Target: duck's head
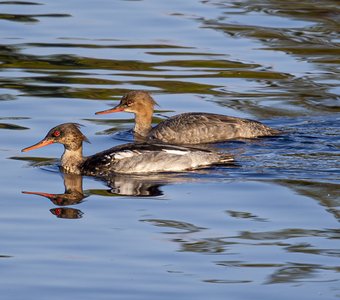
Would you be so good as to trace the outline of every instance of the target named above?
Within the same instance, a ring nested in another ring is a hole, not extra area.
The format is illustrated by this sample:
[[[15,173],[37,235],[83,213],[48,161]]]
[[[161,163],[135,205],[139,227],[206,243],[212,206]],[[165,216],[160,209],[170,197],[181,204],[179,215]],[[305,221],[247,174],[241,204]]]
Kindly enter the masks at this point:
[[[117,112],[130,112],[136,114],[141,114],[147,112],[153,112],[154,106],[158,104],[155,101],[148,92],[144,91],[130,91],[122,97],[119,104],[113,108],[106,110],[97,112],[94,114],[107,114]]]
[[[66,149],[71,150],[75,150],[79,149],[82,145],[83,141],[89,142],[87,138],[83,135],[79,128],[82,125],[74,123],[65,123],[57,126],[51,129],[44,138],[39,142],[29,147],[23,149],[20,151],[24,152],[43,147],[54,143],[58,143],[63,144]]]

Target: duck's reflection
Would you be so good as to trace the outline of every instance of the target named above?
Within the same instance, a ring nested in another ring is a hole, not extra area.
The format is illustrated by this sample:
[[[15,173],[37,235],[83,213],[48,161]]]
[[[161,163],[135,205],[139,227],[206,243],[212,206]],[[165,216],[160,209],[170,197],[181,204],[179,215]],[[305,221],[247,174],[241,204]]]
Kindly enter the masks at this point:
[[[62,174],[63,176],[65,191],[59,194],[53,193],[29,191],[21,191],[25,194],[36,195],[44,197],[50,200],[55,205],[59,207],[50,210],[51,213],[59,218],[78,219],[83,216],[83,212],[78,209],[72,208],[67,206],[76,205],[84,201],[85,198],[91,195],[112,196],[152,197],[155,197],[163,195],[161,187],[172,182],[176,182],[186,180],[185,178],[172,174],[140,176],[126,175],[122,175],[116,174],[106,178],[97,178],[105,183],[110,189],[91,189],[84,191],[83,188],[83,176],[75,174]]]
[[[163,195],[163,191],[160,188],[166,183],[158,178],[149,175],[147,178],[139,176],[123,175],[115,175],[107,179],[107,184],[110,188],[109,192],[116,195],[128,196],[145,197],[152,197],[159,196]]]
[[[83,181],[81,175],[71,174],[63,174],[64,184],[65,188],[65,192],[61,194],[55,194],[43,192],[39,192],[23,191],[22,193],[26,194],[30,194],[37,195],[47,198],[54,204],[57,206],[64,206],[75,205],[80,203],[88,196],[83,193]],[[68,207],[58,207],[49,211],[59,218],[76,219],[81,218],[83,214],[80,210]]]
[[[64,182],[65,192],[61,194],[54,194],[43,192],[36,192],[24,191],[21,193],[28,194],[32,194],[42,196],[47,198],[51,201],[58,206],[62,206],[75,205],[83,201],[83,199],[87,197],[83,192],[82,179],[82,175],[72,174],[63,174]]]

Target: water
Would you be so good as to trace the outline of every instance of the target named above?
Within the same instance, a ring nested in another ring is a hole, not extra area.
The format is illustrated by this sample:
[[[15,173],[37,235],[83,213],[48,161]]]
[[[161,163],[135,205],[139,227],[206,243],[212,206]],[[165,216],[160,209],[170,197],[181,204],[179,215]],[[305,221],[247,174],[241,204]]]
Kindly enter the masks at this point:
[[[1,169],[0,232],[1,294],[3,299],[175,299],[226,299],[339,299],[339,216],[339,61],[339,7],[336,1],[288,1],[117,1],[58,1],[44,0],[39,3],[0,1],[0,43]],[[235,165],[179,174],[147,176],[117,176],[108,182],[88,177],[61,176],[54,159],[60,157],[62,146],[55,145],[24,154],[19,150],[40,140],[50,128],[60,123],[73,121],[85,125],[82,130],[92,142],[84,147],[87,155],[131,140],[132,116],[126,113],[95,117],[94,112],[115,105],[123,93],[132,89],[150,90],[159,104],[154,119],[155,123],[167,116],[190,111],[204,111],[256,119],[285,132],[279,137],[236,141],[214,145],[220,150],[233,153],[237,159]]]

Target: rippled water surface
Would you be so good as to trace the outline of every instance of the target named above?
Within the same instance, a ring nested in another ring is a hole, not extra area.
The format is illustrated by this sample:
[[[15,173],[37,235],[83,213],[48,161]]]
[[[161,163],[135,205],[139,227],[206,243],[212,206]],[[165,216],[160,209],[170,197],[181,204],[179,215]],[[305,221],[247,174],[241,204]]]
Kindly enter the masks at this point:
[[[43,0],[38,2],[26,1],[0,1],[0,28],[0,157],[1,161],[0,234],[0,293],[2,299],[265,299],[340,299],[340,245],[339,241],[340,167],[339,33],[340,9],[338,1],[289,0],[243,1],[193,0],[89,1]],[[115,105],[123,93],[133,89],[149,90],[159,104],[154,119],[155,124],[168,116],[190,111],[203,111],[256,119],[283,131],[282,136],[252,140],[242,140],[214,145],[218,149],[235,155],[236,163],[227,167],[217,167],[188,173],[144,176],[116,176],[107,182],[94,178],[60,174],[56,164],[63,146],[55,145],[26,153],[19,150],[40,140],[51,127],[66,121],[84,124],[82,130],[91,141],[84,149],[86,155],[132,140],[133,115],[127,114],[95,116],[94,112]]]

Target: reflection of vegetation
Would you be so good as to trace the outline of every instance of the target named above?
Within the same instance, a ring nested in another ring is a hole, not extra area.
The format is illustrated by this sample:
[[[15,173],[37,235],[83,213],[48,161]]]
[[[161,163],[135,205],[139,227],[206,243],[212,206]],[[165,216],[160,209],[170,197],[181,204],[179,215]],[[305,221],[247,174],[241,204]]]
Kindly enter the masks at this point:
[[[24,130],[29,129],[29,128],[13,124],[4,123],[0,123],[0,129],[4,129],[19,130]]]
[[[0,1],[0,5],[42,5],[41,3],[25,1]]]
[[[280,267],[284,266],[284,264],[274,263],[249,263],[241,261],[218,261],[216,264],[220,266],[231,267],[237,267],[256,268],[269,268]]]
[[[66,48],[89,48],[98,49],[96,48],[103,49],[115,48],[126,49],[164,49],[185,49],[190,48],[181,46],[166,44],[121,44],[115,45],[117,44],[107,45],[94,44],[74,43],[26,43],[25,45],[29,46],[40,47]]]
[[[335,266],[333,267],[325,266],[316,264],[300,263],[249,263],[242,261],[218,261],[216,265],[223,266],[228,268],[251,269],[255,268],[258,269],[262,269],[267,268],[276,270],[270,275],[269,275],[265,283],[268,284],[273,284],[293,282],[306,282],[308,279],[316,277],[319,272],[323,270],[336,272],[340,272],[340,268]]]
[[[302,237],[322,237],[335,238],[339,238],[339,233],[335,230],[323,230],[303,229],[298,228],[294,229],[286,229],[275,231],[254,232],[248,231],[244,231],[239,234],[238,238],[246,240],[255,240],[259,241],[272,240],[285,240],[293,238]]]
[[[340,250],[336,249],[322,249],[314,247],[311,245],[307,243],[300,243],[298,244],[294,244],[287,247],[286,248],[287,251],[292,252],[302,253],[311,254],[321,255],[326,256],[330,256],[339,257],[340,255]]]
[[[239,233],[239,235],[233,237],[209,238],[203,238],[196,240],[185,240],[182,238],[172,240],[181,245],[182,251],[197,252],[226,252],[230,245],[246,245],[251,246],[254,241],[260,242],[254,245],[266,247],[269,246],[276,246],[283,247],[286,251],[293,252],[303,252],[309,254],[317,254],[331,256],[339,256],[340,252],[336,249],[321,249],[313,248],[308,244],[294,244],[289,242],[289,239],[305,237],[318,237],[332,239],[339,239],[339,232],[334,229],[324,230],[290,229],[285,229],[276,231],[256,232],[244,231]],[[168,226],[166,222],[162,225],[164,226]],[[173,227],[170,223],[169,227]],[[200,227],[194,227],[200,229]]]
[[[203,280],[203,282],[211,283],[226,284],[235,284],[250,283],[253,281],[251,280],[243,280],[229,279],[225,280],[217,279],[205,279],[207,280]]]
[[[132,74],[133,73],[128,74],[124,74],[125,76],[134,77],[139,78],[137,77],[153,78],[157,77],[165,79],[169,79],[180,78],[184,79],[207,78],[246,78],[269,79],[283,79],[292,77],[289,74],[279,73],[271,71],[258,71],[237,69],[233,70],[216,70],[210,69],[205,72],[200,69],[198,74],[196,69],[194,74],[173,74],[175,75],[169,74],[162,74],[148,73],[142,74],[144,73]]]
[[[340,205],[340,194],[339,196],[340,185],[335,183],[317,182],[313,181],[301,180],[280,180],[276,182],[292,189],[296,191],[300,194],[316,200],[323,206],[327,208],[325,209],[332,214],[336,219],[340,220],[340,212],[338,208]]]
[[[5,20],[19,22],[39,22],[39,18],[44,17],[69,17],[72,15],[66,14],[52,14],[34,15],[30,15],[12,14],[0,14],[0,19]]]
[[[251,11],[264,15],[284,17],[294,20],[303,20],[309,22],[321,23],[324,26],[316,26],[313,24],[309,27],[302,30],[294,28],[264,27],[266,26],[252,26],[245,24],[238,24],[228,23],[227,17],[218,18],[218,21],[212,20],[207,21],[207,26],[221,29],[232,36],[239,35],[255,38],[271,46],[281,44],[300,45],[302,49],[309,49],[309,45],[320,46],[324,49],[332,49],[332,44],[328,41],[336,37],[339,30],[338,15],[338,6],[336,1],[328,0],[324,1],[321,7],[318,2],[304,1],[299,2],[282,0],[252,1],[251,0],[234,3],[233,6],[237,6],[240,11],[239,15],[243,15],[247,12]],[[288,6],[294,4],[294,9]],[[229,14],[227,10],[226,16]]]
[[[278,80],[287,79],[289,75],[267,70],[259,70],[259,64],[249,64],[228,60],[203,59],[169,60],[158,62],[148,62],[129,60],[121,60],[103,59],[70,55],[58,55],[40,56],[21,54],[18,47],[10,45],[0,47],[0,58],[2,62],[1,68],[30,69],[31,72],[38,72],[44,75],[26,78],[20,82],[19,78],[2,80],[0,87],[19,90],[29,95],[90,99],[109,99],[115,95],[120,95],[127,90],[120,88],[116,89],[110,88],[97,88],[98,85],[114,86],[122,83],[120,81],[86,76],[89,73],[78,71],[95,69],[129,71],[129,74],[122,74],[125,78],[125,83],[129,83],[158,88],[169,92],[184,93],[221,94],[217,89],[222,86],[195,82],[195,78],[245,78]],[[199,71],[200,74],[183,74],[179,73],[175,75],[164,73],[168,69],[178,68],[185,70]],[[77,87],[76,85],[96,85],[96,87]],[[165,45],[151,45],[157,49]],[[135,80],[141,77],[151,80]],[[55,85],[40,85],[41,82]],[[132,45],[120,45],[128,48]],[[65,47],[69,44],[59,44]],[[126,80],[129,76],[132,80]],[[56,46],[51,43],[51,47]],[[47,47],[48,43],[43,45]]]
[[[338,272],[340,271],[340,267],[329,267],[315,264],[291,263],[292,264],[287,263],[286,265],[280,268],[271,275],[269,277],[266,283],[269,284],[283,283],[292,282],[306,282],[308,278],[316,277],[318,272],[322,270],[329,270],[333,271]]]
[[[180,251],[210,254],[216,254],[225,256],[226,255],[237,255],[239,250],[246,248],[249,252],[252,247],[256,247],[255,252],[259,251],[258,247],[269,248],[275,253],[275,248],[280,248],[286,252],[295,253],[303,253],[307,255],[311,254],[315,255],[339,257],[340,252],[337,248],[333,249],[324,249],[313,246],[307,243],[292,243],[293,238],[311,237],[314,239],[317,237],[328,239],[339,239],[339,234],[338,230],[315,230],[293,229],[284,229],[284,230],[261,232],[242,232],[238,235],[230,237],[211,238],[213,237],[195,239],[188,230],[187,240],[183,238],[182,232],[177,232],[181,237],[172,239],[172,241],[180,244]],[[267,278],[264,283],[271,284],[306,281],[310,278],[315,277],[320,270],[326,270],[335,272],[339,272],[340,268],[336,266],[328,266],[304,263],[299,263],[280,261],[269,262],[265,259],[258,262],[252,257],[250,261],[228,260],[216,260],[215,265],[228,268],[227,279],[214,279],[204,280],[209,282],[224,283],[232,282],[233,278],[229,281],[230,272],[235,269],[244,269],[246,273],[248,269],[257,269],[259,274],[264,268],[273,271]],[[166,221],[159,220],[155,225],[159,227],[158,222],[160,222],[160,226],[173,227],[172,223],[168,226]],[[276,258],[275,254],[272,258]],[[254,274],[254,271],[249,272]]]
[[[225,60],[176,60],[172,61],[168,61],[161,63],[156,64],[159,66],[164,66],[168,67],[170,66],[174,67],[197,68],[221,69],[240,68],[252,68],[259,67],[259,65],[253,64],[246,64],[244,63]]]
[[[140,61],[126,60],[117,60],[83,57],[72,55],[61,55],[45,56],[23,55],[12,51],[16,51],[15,47],[7,47],[7,53],[4,53],[0,56],[4,62],[1,66],[3,68],[19,68],[42,69],[69,69],[71,70],[77,67],[77,69],[100,69],[115,70],[154,71],[159,71],[157,67],[178,67],[195,69],[200,68],[215,70],[248,68],[252,69],[259,66],[224,60],[171,60],[163,62],[153,63],[149,63]]]
[[[181,230],[185,231],[180,233],[186,233],[192,233],[200,231],[204,228],[193,225],[193,224],[181,221],[171,220],[150,219],[144,219],[143,222],[147,222],[159,227],[169,227],[173,229],[177,229]],[[172,233],[174,234],[178,233],[178,230],[174,231],[176,232],[166,232],[170,234]]]
[[[19,90],[27,95],[89,99],[108,99],[126,92],[119,84],[135,84],[156,88],[166,92],[212,94],[220,97],[218,101],[222,104],[250,111],[254,114],[264,116],[301,114],[301,110],[319,110],[338,111],[337,96],[327,91],[328,86],[314,83],[309,77],[298,79],[285,73],[275,71],[257,64],[223,59],[223,54],[195,51],[195,48],[168,44],[106,44],[111,40],[102,40],[106,43],[75,43],[71,42],[51,43],[30,43],[0,47],[1,68],[28,69],[32,72],[38,72],[43,75],[20,79],[4,79],[0,87]],[[336,37],[339,30],[337,19],[337,5],[331,0],[324,1],[322,6],[310,1],[297,2],[278,0],[261,1],[244,1],[225,4],[215,3],[222,15],[214,20],[198,18],[204,27],[212,28],[237,38],[247,37],[261,42],[270,51],[280,51],[299,56],[306,60],[326,64],[338,64],[339,49],[333,41]],[[171,58],[152,63],[138,60],[125,60],[103,59],[63,54],[46,56],[21,54],[19,49],[25,47],[49,48],[116,49],[149,49],[148,54]],[[243,16],[250,12],[265,16],[266,14],[314,23],[304,28],[287,28],[242,24],[242,20],[238,23],[228,22],[229,8],[238,10],[236,14]],[[264,87],[252,92],[239,93],[229,93],[221,83],[222,78],[239,78],[256,81]],[[93,75],[90,70],[122,70],[123,81],[99,78]],[[3,18],[13,18],[18,20],[37,21],[39,17],[63,17],[68,15],[58,14],[48,14],[44,15],[3,15]],[[319,79],[337,71],[328,65],[328,69]],[[271,104],[271,108],[261,105],[267,99]],[[209,82],[196,81],[196,78],[209,78]],[[28,4],[26,3],[6,1],[1,3]],[[234,101],[228,101],[225,96],[227,93]],[[213,78],[219,79],[218,83],[211,83]],[[88,86],[77,88],[76,84]],[[289,7],[294,2],[294,11]],[[50,86],[40,82],[55,84]],[[109,87],[97,87],[104,84]],[[149,79],[137,79],[141,77]]]
[[[161,51],[157,51],[159,52],[153,51],[148,51],[150,52],[146,52],[147,54],[154,55],[171,56],[175,56],[179,57],[184,56],[223,56],[223,54],[206,53],[194,52],[179,52]]]
[[[271,50],[275,50],[282,51],[294,54],[304,55],[308,56],[309,55],[332,55],[339,56],[340,54],[340,50],[339,48],[335,48],[315,47],[301,48],[299,47],[282,47],[278,48],[271,48]]]
[[[218,2],[214,5],[219,7],[221,13],[219,17],[213,20],[206,19],[202,21],[206,27],[213,28],[235,38],[247,38],[254,39],[264,45],[261,50],[280,51],[296,56],[301,60],[318,64],[318,68],[325,68],[317,76],[305,74],[303,78],[296,79],[292,77],[291,80],[284,81],[268,82],[269,89],[263,99],[271,97],[272,109],[282,114],[291,115],[293,111],[297,112],[298,108],[306,111],[317,110],[339,111],[338,94],[328,91],[332,86],[328,84],[329,74],[338,74],[338,69],[330,64],[339,64],[340,50],[336,42],[340,28],[338,20],[339,8],[336,1],[328,0],[323,1],[321,5],[314,1],[295,1],[277,0],[255,1],[250,0],[230,3],[224,5]],[[259,18],[269,16],[284,17],[287,21],[284,26],[289,25],[289,20],[310,22],[302,28],[273,26],[273,23],[266,26],[260,22],[254,25],[249,25],[244,17],[251,12],[257,14]],[[247,101],[252,102],[252,95],[240,95],[236,93],[234,97],[241,100],[243,107],[255,114],[264,114],[264,107],[259,108],[255,105],[249,107]],[[237,13],[242,17],[237,23],[230,20],[229,16],[234,15],[233,9],[237,9]],[[298,72],[292,66],[292,74]],[[261,74],[256,74],[254,78],[261,78]],[[284,110],[279,106],[284,101]],[[239,77],[247,78],[245,74]],[[276,108],[274,102],[279,103]],[[323,80],[328,83],[323,84]]]
[[[267,220],[262,218],[261,218],[248,212],[237,211],[227,210],[227,212],[230,216],[234,218],[249,219],[256,221],[258,221],[263,222]]]
[[[222,238],[206,238],[195,241],[187,241],[181,238],[182,239],[174,239],[173,241],[180,243],[181,247],[181,251],[187,252],[206,253],[221,253],[226,251],[226,247],[237,243],[226,241]]]
[[[201,84],[192,82],[176,81],[172,81],[168,80],[164,81],[151,80],[149,81],[135,81],[133,82],[142,85],[146,85],[155,87],[160,88],[169,92],[176,93],[180,92],[181,93],[196,93],[194,92],[205,94],[215,94],[217,93],[213,91],[213,89],[218,87],[219,86],[205,84]]]
[[[35,157],[10,157],[10,159],[25,161],[29,162],[28,166],[32,166],[36,167],[47,166],[58,163],[58,159],[51,158]]]

